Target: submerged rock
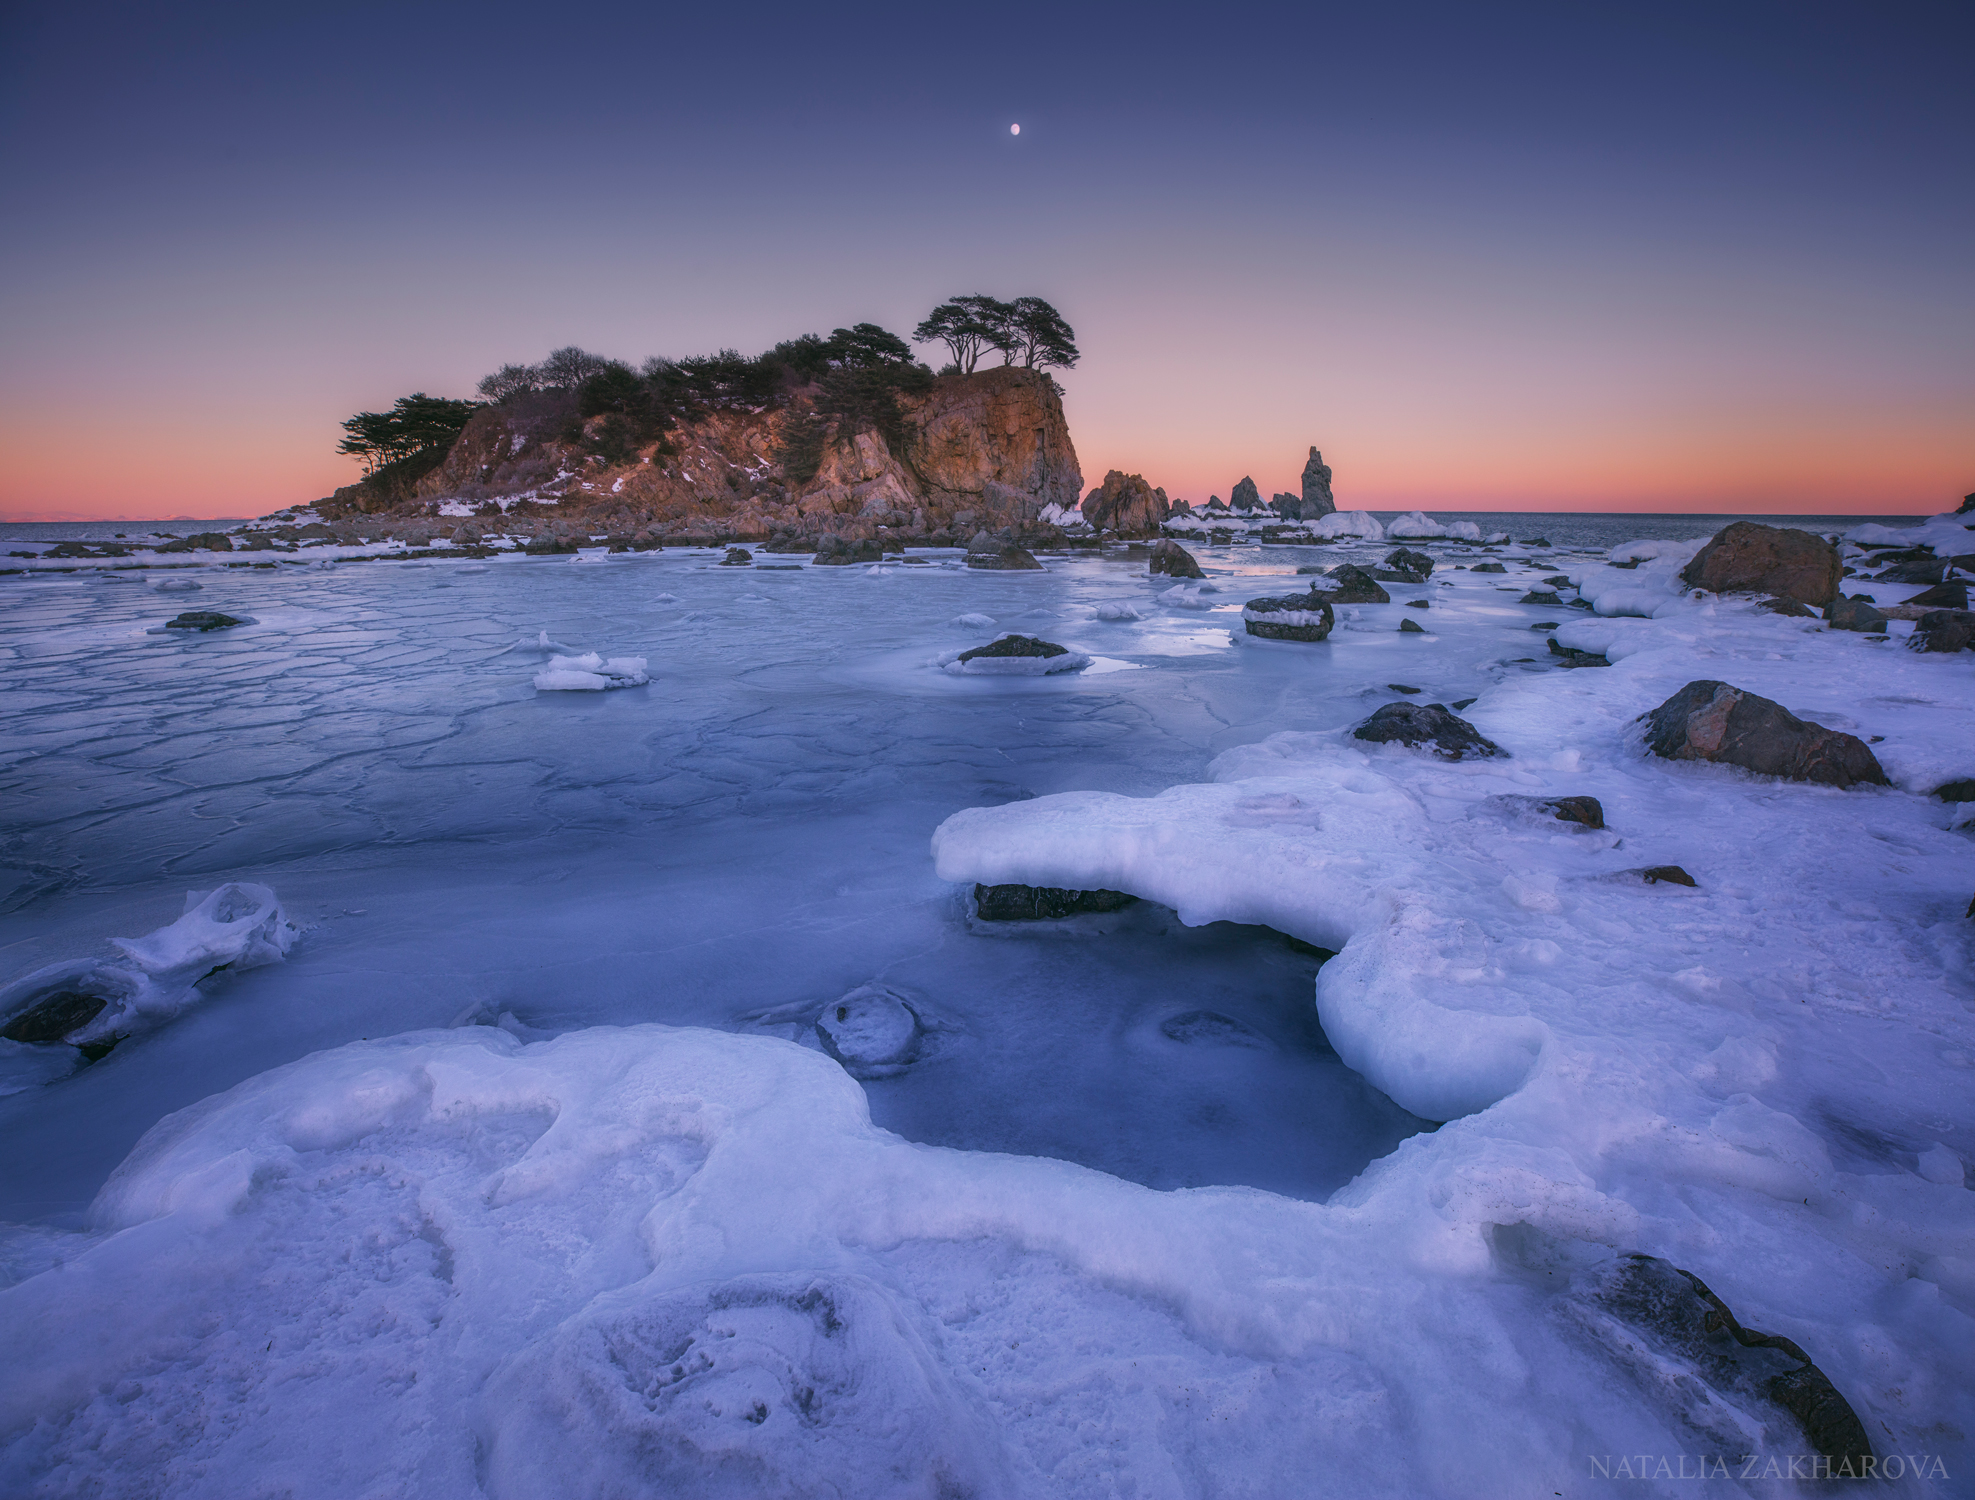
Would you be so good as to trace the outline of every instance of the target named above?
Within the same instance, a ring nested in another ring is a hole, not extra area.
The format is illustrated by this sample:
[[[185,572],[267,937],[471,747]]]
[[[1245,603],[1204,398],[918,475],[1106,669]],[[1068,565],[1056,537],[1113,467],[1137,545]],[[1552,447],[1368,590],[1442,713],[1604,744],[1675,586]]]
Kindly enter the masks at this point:
[[[1568,669],[1608,667],[1611,663],[1604,654],[1588,652],[1562,645],[1553,637],[1548,640],[1549,651],[1559,659],[1557,666]]]
[[[1153,544],[1148,553],[1148,565],[1150,574],[1182,578],[1200,579],[1204,577],[1196,558],[1178,543],[1169,539],[1163,539]]]
[[[1920,617],[1908,642],[1909,648],[1920,652],[1935,653],[1955,652],[1975,647],[1975,611],[1945,609],[1927,612]]]
[[[990,885],[976,884],[973,894],[978,918],[988,921],[1056,920],[1079,914],[1112,912],[1132,904],[1139,898],[1125,893],[1109,890],[1081,890],[1012,884]]]
[[[1061,645],[1028,635],[1007,634],[985,645],[961,652],[939,663],[948,673],[972,675],[1049,675],[1080,670],[1090,665],[1091,657]]]
[[[1736,522],[1716,534],[1683,569],[1680,576],[1688,584],[1714,592],[1750,591],[1780,595],[1811,605],[1824,605],[1836,598],[1843,569],[1837,546],[1819,536],[1803,530],[1773,527],[1751,522]]]
[[[1428,748],[1443,759],[1504,757],[1509,753],[1485,737],[1472,725],[1439,704],[1390,703],[1383,706],[1353,729],[1353,738],[1375,743],[1395,743],[1414,748]]]
[[[1329,596],[1314,589],[1307,594],[1263,597],[1249,600],[1243,608],[1242,616],[1246,634],[1265,639],[1308,642],[1324,641],[1334,627],[1334,615]]]
[[[1844,788],[1859,784],[1889,785],[1888,779],[1870,749],[1855,736],[1802,720],[1772,701],[1713,679],[1691,682],[1641,719],[1647,723],[1646,748],[1659,757],[1735,765],[1759,774]]]
[[[1603,829],[1605,824],[1602,806],[1597,798],[1589,796],[1572,796],[1545,800],[1542,805],[1553,812],[1557,820],[1576,823],[1592,829]]]
[[[0,1025],[0,1039],[28,1044],[57,1042],[85,1027],[105,1009],[109,1002],[104,997],[66,988],[60,988],[36,997]]]
[[[170,630],[184,630],[206,632],[234,627],[246,623],[243,619],[212,611],[191,611],[182,613],[167,623],[164,628]]]

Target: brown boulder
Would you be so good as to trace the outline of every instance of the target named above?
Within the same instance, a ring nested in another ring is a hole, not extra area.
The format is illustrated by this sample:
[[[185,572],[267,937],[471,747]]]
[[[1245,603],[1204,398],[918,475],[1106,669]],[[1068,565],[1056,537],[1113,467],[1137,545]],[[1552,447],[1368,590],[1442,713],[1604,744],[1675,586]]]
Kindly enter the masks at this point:
[[[1946,653],[1975,648],[1975,611],[1943,609],[1928,612],[1920,617],[1908,642],[1909,649],[1932,653]]]
[[[1204,575],[1193,555],[1175,541],[1163,538],[1149,549],[1149,570],[1151,574],[1187,579],[1201,579]]]
[[[1691,682],[1643,718],[1647,724],[1646,743],[1650,752],[1666,758],[1732,764],[1760,774],[1845,788],[1857,784],[1891,784],[1870,749],[1857,737],[1799,719],[1775,702],[1715,680]]]
[[[1842,570],[1838,548],[1821,537],[1799,530],[1739,521],[1723,529],[1697,553],[1680,574],[1685,583],[1714,592],[1752,591],[1784,596],[1811,605],[1825,605],[1837,597]]]
[[[1157,536],[1160,526],[1173,512],[1165,490],[1152,487],[1139,475],[1128,475],[1115,469],[1108,472],[1101,486],[1092,490],[1083,500],[1082,513],[1087,523],[1095,529],[1111,531],[1121,536]]]

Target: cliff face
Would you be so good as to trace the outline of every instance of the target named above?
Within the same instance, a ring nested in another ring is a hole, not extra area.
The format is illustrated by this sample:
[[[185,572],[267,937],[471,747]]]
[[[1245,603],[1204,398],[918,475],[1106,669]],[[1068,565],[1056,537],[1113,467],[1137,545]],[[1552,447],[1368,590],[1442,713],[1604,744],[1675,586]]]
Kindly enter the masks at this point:
[[[669,454],[650,441],[634,449],[614,445],[610,418],[578,419],[573,393],[544,392],[477,412],[443,463],[419,480],[411,496],[366,493],[371,487],[354,485],[326,502],[331,515],[355,510],[409,522],[419,516],[511,515],[609,529],[761,539],[781,531],[808,538],[829,531],[848,537],[964,539],[979,529],[1028,528],[1044,506],[1076,504],[1082,479],[1058,393],[1047,375],[1018,368],[939,378],[928,391],[900,398],[900,420],[893,436],[831,424],[823,429],[820,461],[810,477],[794,482],[783,459],[791,429],[813,420],[806,395],[782,410],[714,410],[667,434]]]

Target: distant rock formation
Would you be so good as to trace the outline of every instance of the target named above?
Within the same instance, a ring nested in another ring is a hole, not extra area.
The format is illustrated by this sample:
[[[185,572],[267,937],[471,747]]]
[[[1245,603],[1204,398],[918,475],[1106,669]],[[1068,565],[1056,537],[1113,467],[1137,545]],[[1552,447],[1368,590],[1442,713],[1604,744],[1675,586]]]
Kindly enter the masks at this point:
[[[1323,463],[1318,449],[1312,445],[1301,477],[1302,501],[1299,519],[1314,520],[1333,513],[1337,510],[1331,487],[1332,469]]]
[[[1259,508],[1261,503],[1258,488],[1252,477],[1245,476],[1234,485],[1229,502],[1231,509],[1238,511],[1252,511]]]
[[[1149,537],[1158,535],[1160,526],[1173,512],[1164,488],[1154,488],[1140,475],[1110,470],[1101,485],[1084,498],[1082,514],[1092,528],[1111,531],[1122,537]]]
[[[1057,388],[1045,373],[1012,366],[938,377],[927,391],[899,395],[896,427],[886,432],[814,411],[813,390],[796,391],[792,404],[764,410],[716,408],[633,450],[616,445],[610,416],[582,418],[573,390],[533,392],[477,411],[443,462],[410,487],[347,486],[317,506],[330,521],[361,514],[380,518],[393,533],[439,515],[495,520],[506,532],[540,530],[556,519],[589,531],[747,542],[780,534],[803,551],[826,531],[848,540],[957,545],[977,529],[1047,532],[1038,519],[1050,505],[1072,510],[1083,482]],[[809,463],[796,462],[797,437],[809,441]]]

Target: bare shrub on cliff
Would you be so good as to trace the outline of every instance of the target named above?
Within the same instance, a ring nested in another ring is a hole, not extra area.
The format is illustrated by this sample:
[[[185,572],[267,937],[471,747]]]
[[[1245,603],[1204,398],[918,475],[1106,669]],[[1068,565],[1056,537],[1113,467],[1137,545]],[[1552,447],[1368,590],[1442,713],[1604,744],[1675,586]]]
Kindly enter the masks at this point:
[[[480,381],[477,388],[479,395],[489,402],[500,403],[541,388],[541,379],[532,367],[516,364],[507,364]]]

